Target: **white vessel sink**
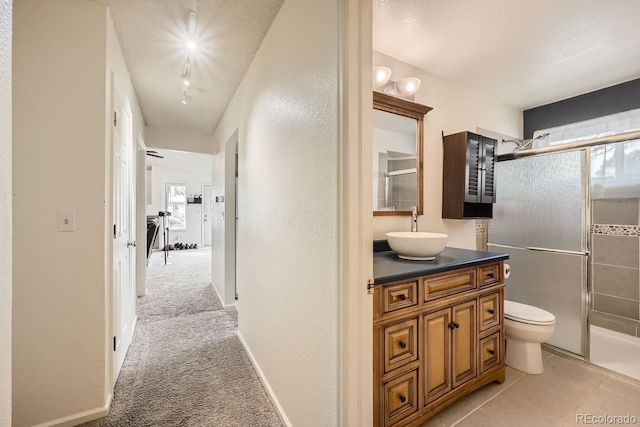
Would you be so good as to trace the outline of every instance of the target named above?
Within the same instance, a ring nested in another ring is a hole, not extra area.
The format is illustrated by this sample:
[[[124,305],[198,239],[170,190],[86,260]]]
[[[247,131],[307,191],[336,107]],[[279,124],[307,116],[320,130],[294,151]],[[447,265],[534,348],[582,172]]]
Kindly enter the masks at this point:
[[[388,243],[392,250],[401,258],[411,260],[433,260],[445,247],[448,238],[447,234],[427,232],[390,232],[386,234]]]

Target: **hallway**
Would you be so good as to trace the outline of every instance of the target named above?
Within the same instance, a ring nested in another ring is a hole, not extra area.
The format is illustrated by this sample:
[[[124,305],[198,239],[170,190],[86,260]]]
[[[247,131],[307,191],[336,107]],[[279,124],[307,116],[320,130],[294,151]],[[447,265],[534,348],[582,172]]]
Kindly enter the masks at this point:
[[[152,253],[147,272],[148,295],[138,299],[138,323],[115,389],[114,397],[108,417],[83,425],[88,427],[125,426],[276,426],[282,425],[261,383],[236,335],[237,313],[235,309],[223,309],[210,281],[211,248],[171,251],[165,267],[163,252]]]

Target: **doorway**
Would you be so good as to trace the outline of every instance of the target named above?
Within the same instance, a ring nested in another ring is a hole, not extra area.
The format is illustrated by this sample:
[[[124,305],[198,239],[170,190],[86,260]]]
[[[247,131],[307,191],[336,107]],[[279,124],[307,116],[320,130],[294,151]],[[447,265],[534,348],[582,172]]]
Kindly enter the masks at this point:
[[[212,209],[212,204],[213,186],[210,184],[204,184],[202,187],[202,221],[203,237],[202,235],[203,246],[211,246],[212,242],[212,223],[211,219]]]

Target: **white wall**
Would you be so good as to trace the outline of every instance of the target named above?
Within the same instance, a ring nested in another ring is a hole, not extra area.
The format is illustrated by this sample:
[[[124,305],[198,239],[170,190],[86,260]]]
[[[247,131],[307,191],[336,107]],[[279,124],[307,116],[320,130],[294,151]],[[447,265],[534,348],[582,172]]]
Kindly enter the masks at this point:
[[[111,71],[132,108],[134,135],[142,131],[140,115],[106,7],[99,3],[80,0],[61,0],[54,2],[24,0],[16,3],[14,13],[14,52],[13,179],[14,201],[13,230],[14,281],[13,346],[13,425],[17,427],[55,421],[66,416],[79,422],[106,413],[105,404],[111,389],[110,320],[104,321],[111,309],[109,235],[111,207],[110,185]],[[75,211],[76,231],[72,233],[56,232],[56,215],[57,211]]]
[[[0,212],[0,379],[0,427],[11,427],[11,387],[12,383],[11,366],[12,271],[12,194],[11,133],[12,129],[11,122],[12,118],[11,107],[11,64],[12,4],[11,0],[0,0],[0,200],[3,200],[3,208]]]
[[[214,142],[221,149],[237,128],[239,137],[239,222],[238,239],[239,333],[292,426],[335,426],[338,420],[337,241],[337,221],[338,39],[338,2],[334,0],[286,0],[214,134]],[[224,225],[215,221],[214,240],[224,236]],[[225,163],[222,153],[214,159],[216,169]],[[216,192],[224,188],[224,183],[214,182]],[[214,179],[220,180],[225,174],[217,171]]]
[[[145,130],[145,142],[148,147],[153,147],[165,149],[211,154],[215,152],[212,136],[193,132],[159,127],[147,126]]]
[[[160,210],[165,211],[165,192],[166,184],[185,184],[187,188],[187,195],[201,195],[203,191],[203,184],[211,184],[212,176],[212,155],[200,153],[196,153],[168,150],[162,150],[156,147],[149,147],[148,150],[158,151],[165,159],[160,159],[149,157],[148,163],[152,169],[147,175],[151,182],[151,203],[147,205],[146,215],[157,215]],[[186,230],[171,230],[168,243],[174,244],[178,242],[191,244],[195,243],[202,245],[202,216],[204,204],[188,204],[186,208],[186,220],[187,226]],[[160,247],[165,246],[162,237],[162,230],[160,230],[159,241]]]
[[[421,85],[415,96],[415,101],[434,108],[425,116],[424,129],[424,214],[418,218],[419,230],[442,232],[449,234],[448,246],[472,249],[476,249],[475,220],[442,220],[442,130],[445,135],[467,130],[475,132],[478,127],[509,135],[522,136],[522,110],[496,101],[491,97],[438,78],[426,72],[378,52],[374,52],[373,65],[382,65],[390,67],[393,71],[392,80],[411,76],[421,78]],[[385,232],[410,230],[410,218],[405,216],[374,216],[374,239],[385,239]]]

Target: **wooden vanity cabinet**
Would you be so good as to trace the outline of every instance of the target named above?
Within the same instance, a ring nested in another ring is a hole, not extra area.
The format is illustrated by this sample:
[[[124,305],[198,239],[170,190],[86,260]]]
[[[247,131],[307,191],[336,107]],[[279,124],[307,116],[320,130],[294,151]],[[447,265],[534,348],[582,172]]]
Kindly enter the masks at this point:
[[[503,295],[502,261],[419,277],[419,278],[376,286],[374,293],[374,427],[399,426],[418,426],[439,411],[475,389],[494,381],[504,382],[505,366],[504,360]],[[390,296],[400,290],[406,293],[405,300],[412,299],[411,304],[392,311],[388,311]],[[491,283],[487,284],[487,272],[495,273]]]
[[[461,219],[484,218],[491,218],[496,197],[495,180],[495,166],[497,155],[497,140],[470,132],[461,132],[456,134],[443,136],[443,203],[442,214],[443,218]]]

